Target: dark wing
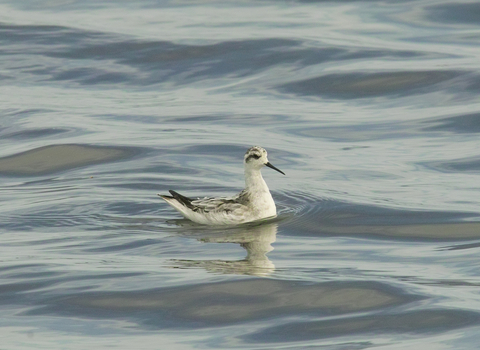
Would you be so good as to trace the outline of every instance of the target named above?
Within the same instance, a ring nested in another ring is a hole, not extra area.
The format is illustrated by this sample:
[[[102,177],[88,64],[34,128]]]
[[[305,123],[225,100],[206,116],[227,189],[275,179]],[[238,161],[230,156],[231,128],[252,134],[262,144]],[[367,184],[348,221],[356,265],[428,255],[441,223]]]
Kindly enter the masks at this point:
[[[239,209],[244,208],[248,201],[248,197],[244,190],[238,195],[234,197],[228,198],[211,198],[193,199],[182,195],[172,190],[169,190],[173,197],[162,195],[163,198],[174,199],[185,206],[193,211],[198,212],[202,212],[207,213],[217,211],[222,211],[228,213]]]
[[[248,199],[243,192],[238,195],[234,197],[226,198],[228,197],[212,198],[206,198],[194,200],[193,199],[192,204],[200,211],[206,213],[218,211],[219,212],[224,212],[229,213],[241,209],[245,209]]]
[[[198,208],[192,204],[193,199],[186,197],[172,190],[169,190],[169,191],[172,195],[172,197],[182,204],[186,206],[188,208],[194,211],[198,210]]]

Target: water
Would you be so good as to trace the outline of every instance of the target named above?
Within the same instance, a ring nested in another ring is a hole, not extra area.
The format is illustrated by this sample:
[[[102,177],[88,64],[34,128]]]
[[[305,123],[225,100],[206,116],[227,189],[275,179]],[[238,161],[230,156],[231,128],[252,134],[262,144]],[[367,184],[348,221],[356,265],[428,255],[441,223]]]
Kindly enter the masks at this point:
[[[141,1],[56,1],[42,2],[4,0],[0,5],[0,327],[2,349],[102,349],[106,348],[169,349],[469,349],[476,348],[480,338],[480,176],[480,2],[471,1],[241,1],[237,2]],[[288,175],[284,176],[265,168],[263,173],[277,203],[279,217],[271,222],[225,229],[199,226],[184,220],[155,194],[174,189],[189,197],[231,195],[243,189],[242,157],[248,147],[259,144],[269,151],[269,160]]]

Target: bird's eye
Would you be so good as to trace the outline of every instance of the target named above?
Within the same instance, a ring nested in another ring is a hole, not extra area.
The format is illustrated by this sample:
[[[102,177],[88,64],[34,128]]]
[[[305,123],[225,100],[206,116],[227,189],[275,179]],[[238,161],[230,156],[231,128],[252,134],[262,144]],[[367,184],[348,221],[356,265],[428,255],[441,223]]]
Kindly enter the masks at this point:
[[[250,161],[252,158],[258,160],[261,156],[257,154],[249,154],[246,158],[246,160],[245,158],[246,162]]]

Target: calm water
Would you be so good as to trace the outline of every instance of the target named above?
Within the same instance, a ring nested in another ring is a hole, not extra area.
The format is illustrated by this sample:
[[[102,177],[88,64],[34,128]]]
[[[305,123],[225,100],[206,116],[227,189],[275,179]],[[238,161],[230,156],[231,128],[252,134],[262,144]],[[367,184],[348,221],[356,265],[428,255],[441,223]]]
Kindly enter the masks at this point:
[[[0,2],[0,329],[1,349],[229,349],[474,349],[480,337],[480,7],[479,1],[210,1],[5,1]],[[266,169],[262,171],[280,210],[278,218],[267,223],[229,228],[205,228],[184,220],[155,194],[174,189],[189,197],[231,195],[243,188],[242,158],[247,148],[258,144],[268,149],[270,161],[288,176]]]

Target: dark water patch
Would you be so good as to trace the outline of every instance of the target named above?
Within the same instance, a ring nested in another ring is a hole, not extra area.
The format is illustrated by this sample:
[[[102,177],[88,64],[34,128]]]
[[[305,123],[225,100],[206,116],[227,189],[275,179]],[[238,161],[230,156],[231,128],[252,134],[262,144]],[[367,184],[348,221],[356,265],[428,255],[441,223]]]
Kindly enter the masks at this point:
[[[451,23],[463,25],[480,25],[480,2],[451,2],[438,5],[425,7],[426,14],[426,18],[436,23]]]
[[[87,85],[110,84],[148,85],[173,81],[180,84],[207,79],[225,77],[253,75],[270,68],[283,66],[304,67],[329,62],[370,58],[410,58],[432,56],[433,54],[419,51],[403,50],[384,50],[359,48],[335,47],[316,42],[314,47],[307,42],[281,38],[273,38],[227,41],[203,45],[189,45],[163,41],[134,40],[130,38],[98,32],[90,32],[59,26],[19,26],[3,24],[0,28],[0,32],[5,34],[0,42],[4,44],[4,52],[17,55],[40,55],[58,59],[78,60],[86,63],[76,65],[57,63],[47,66],[28,64],[22,68],[16,68],[29,75],[47,76],[46,80],[57,81],[73,81]],[[103,61],[93,65],[91,60]],[[21,52],[17,49],[19,45],[24,47]],[[396,80],[407,78],[396,76]],[[422,80],[433,80],[431,76]],[[371,94],[374,89],[370,86]]]
[[[332,74],[285,84],[276,87],[280,91],[289,94],[293,94],[301,96],[322,96],[330,98],[345,99],[351,99],[387,96],[403,96],[427,93],[431,92],[433,86],[459,77],[467,73],[460,71],[416,71],[394,72],[360,73]]]
[[[26,140],[38,138],[44,138],[64,133],[71,132],[71,129],[61,128],[38,128],[36,129],[26,129],[19,131],[5,134],[1,134],[2,139]]]
[[[411,210],[397,209],[333,201],[306,196],[294,204],[295,197],[288,197],[290,207],[299,207],[294,216],[283,222],[284,234],[307,236],[339,236],[378,237],[408,240],[434,240],[438,241],[459,240],[468,240],[480,238],[480,222],[474,220],[479,218],[479,213],[471,213],[418,210]]]
[[[450,250],[455,251],[453,250],[458,250],[475,249],[480,248],[480,242],[474,242],[476,243],[461,244],[457,244],[440,248],[438,249],[441,250]]]
[[[349,146],[347,147],[342,147],[341,150],[346,151],[354,150],[355,149],[360,149],[369,148],[372,146]]]
[[[351,49],[328,47],[308,47],[300,41],[280,38],[261,39],[234,41],[227,41],[213,44],[201,45],[191,45],[177,44],[166,41],[122,41],[90,45],[74,48],[70,51],[56,52],[55,57],[78,59],[114,60],[134,66],[146,65],[151,69],[159,68],[164,69],[168,68],[170,64],[174,66],[180,63],[196,63],[195,68],[201,68],[199,73],[192,71],[192,75],[203,75],[215,76],[237,72],[241,75],[281,64],[295,64],[305,66],[336,60],[355,59],[374,57],[405,57],[421,56],[425,54],[414,51],[402,51]],[[204,63],[199,66],[200,61]]]
[[[30,304],[30,302],[36,299],[34,291],[47,287],[51,285],[51,281],[46,280],[34,281],[28,281],[30,282],[21,281],[9,283],[4,282],[0,284],[0,304],[6,305],[10,306],[16,304]]]
[[[461,134],[466,133],[480,133],[480,112],[476,113],[466,114],[439,119],[431,120],[424,123],[434,124],[436,125],[424,128],[424,130],[429,131],[445,131],[457,133]]]
[[[379,237],[418,241],[429,240],[441,241],[456,240],[468,240],[480,238],[480,223],[474,222],[442,224],[438,223],[400,224],[390,224],[392,223],[371,225],[359,224],[353,224],[353,218],[344,218],[343,216],[334,214],[327,217],[319,218],[313,221],[306,221],[295,226],[296,230],[289,232],[295,234],[319,236],[331,235],[338,236]],[[404,218],[400,215],[397,220],[405,219],[408,222],[409,217]]]
[[[49,174],[90,165],[128,159],[138,152],[133,148],[121,147],[91,146],[90,145],[64,144],[62,145],[52,145],[39,148],[14,155],[0,158],[0,175],[17,176],[35,176]]]
[[[468,158],[463,158],[455,160],[443,162],[444,161],[427,162],[419,163],[419,164],[438,171],[448,173],[476,173],[480,172],[480,157],[470,157]]]
[[[17,49],[19,44],[26,44],[29,46],[23,46],[29,50],[37,51],[39,45],[48,45],[52,49],[57,46],[55,45],[66,44],[74,46],[88,40],[96,40],[109,38],[108,36],[98,32],[85,31],[78,29],[52,25],[17,25],[5,23],[0,23],[0,42],[3,46],[3,50],[7,50],[7,45],[12,45]]]
[[[169,122],[175,122],[179,123],[190,122],[205,124],[216,124],[214,125],[222,124],[227,126],[236,125],[244,127],[246,123],[258,126],[270,126],[274,123],[286,123],[290,122],[292,117],[290,115],[274,114],[253,114],[230,113],[212,115],[206,114],[202,114],[183,116],[162,117],[162,120],[165,120]],[[159,120],[158,117],[155,117],[156,124]]]
[[[473,75],[467,82],[466,80],[465,86],[466,84],[465,90],[469,92],[477,93],[477,95],[474,97],[478,97],[478,91],[479,93],[480,91],[480,76],[478,75]],[[460,86],[459,88],[464,88]]]
[[[155,41],[135,40],[121,36],[97,32],[91,32],[60,26],[18,26],[5,24],[0,26],[1,40],[4,52],[25,57],[29,54],[45,56],[58,59],[79,60],[85,62],[83,66],[77,63],[74,68],[60,62],[46,66],[28,64],[21,69],[24,73],[44,76],[48,76],[47,80],[60,81],[76,81],[82,84],[113,84],[126,83],[132,85],[144,85],[156,84],[171,80],[182,83],[214,78],[252,75],[270,68],[284,65],[302,67],[336,61],[369,58],[410,58],[431,55],[424,52],[404,50],[383,50],[359,48],[332,47],[318,42],[311,46],[303,41],[280,38],[271,38],[247,40],[234,40],[202,45],[192,45],[180,44],[167,41]],[[103,61],[93,65],[89,60]],[[17,50],[19,46],[23,47],[22,51]],[[139,70],[144,72],[138,75]]]
[[[478,325],[480,321],[480,314],[474,312],[459,310],[436,309],[432,310],[413,311],[400,314],[387,315],[381,314],[330,320],[290,323],[286,325],[268,328],[245,337],[249,342],[263,342],[267,343],[308,341],[308,340],[347,336],[383,335],[400,333],[404,335],[408,334],[415,336],[430,334],[442,334],[447,331]]]
[[[86,43],[66,51],[57,50],[48,54],[54,57],[82,60],[88,59],[107,60],[141,69],[147,73],[144,77],[131,73],[125,73],[123,80],[131,84],[151,84],[163,82],[175,76],[187,81],[231,75],[244,76],[280,64],[317,57],[312,52],[308,56],[304,50],[298,48],[300,42],[283,39],[261,39],[259,40],[235,41],[224,42],[208,45],[185,45],[164,41],[141,41],[121,40],[113,42],[95,43]],[[70,72],[66,69],[61,76],[76,78],[82,77],[78,72]],[[291,50],[294,46],[297,50]],[[82,80],[85,84],[88,80]]]
[[[12,75],[8,75],[0,73],[0,79],[1,81],[6,80],[14,80],[14,76]]]
[[[336,315],[354,312],[381,309],[405,304],[420,299],[417,295],[409,295],[399,289],[375,282],[333,282],[313,284],[303,284],[298,282],[261,279],[250,279],[246,280],[193,285],[145,291],[113,292],[103,293],[84,293],[59,299],[52,299],[49,305],[38,309],[29,311],[27,315],[47,315],[104,318],[136,319],[140,323],[153,328],[177,327],[184,328],[218,326],[267,319],[305,315]]]

